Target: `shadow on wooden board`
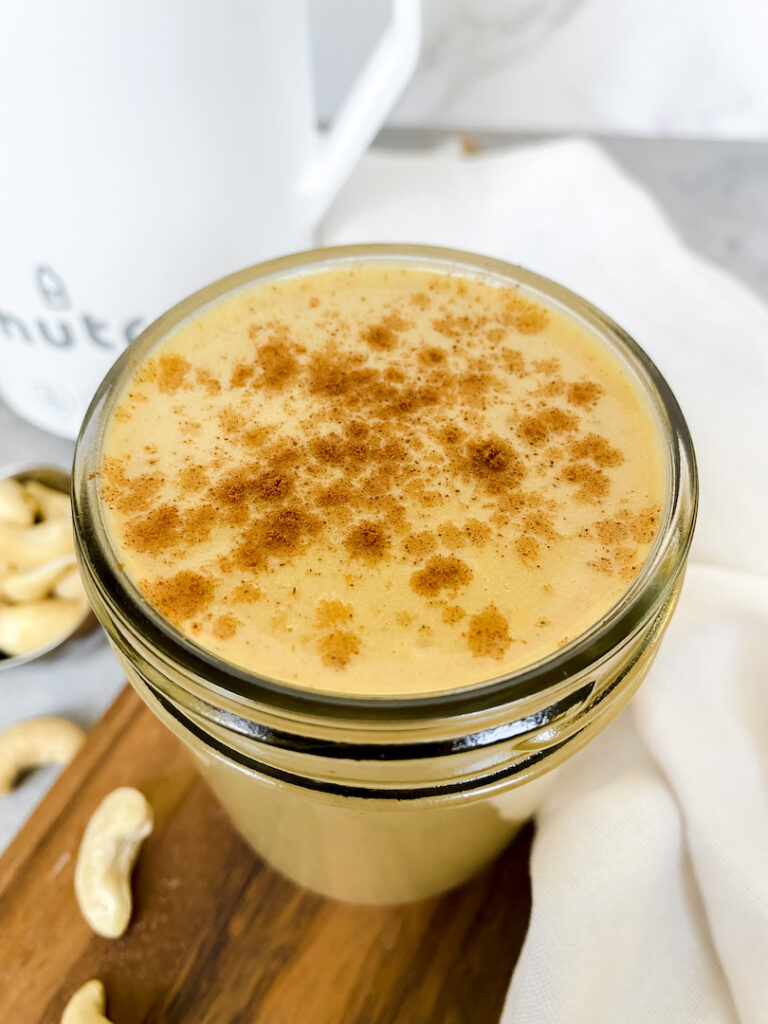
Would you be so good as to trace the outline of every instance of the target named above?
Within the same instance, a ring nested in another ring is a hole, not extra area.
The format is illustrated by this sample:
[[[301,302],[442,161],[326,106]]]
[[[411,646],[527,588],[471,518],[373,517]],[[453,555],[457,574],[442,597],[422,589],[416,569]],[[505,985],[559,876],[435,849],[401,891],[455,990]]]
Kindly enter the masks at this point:
[[[157,721],[130,689],[126,688],[0,861],[0,1020],[5,1024],[57,1024],[69,996],[89,978],[98,977],[106,984],[109,1018],[117,1024],[442,1024],[484,1024],[498,1021],[509,979],[527,927],[530,904],[528,857],[532,831],[528,826],[495,865],[464,888],[442,898],[398,908],[365,908],[331,902],[304,892],[267,867],[234,832],[178,741]],[[84,826],[100,799],[117,785],[135,785],[147,795],[156,813],[155,831],[145,843],[134,874],[134,916],[127,934],[119,940],[103,940],[90,931],[78,912],[73,889],[74,861]]]

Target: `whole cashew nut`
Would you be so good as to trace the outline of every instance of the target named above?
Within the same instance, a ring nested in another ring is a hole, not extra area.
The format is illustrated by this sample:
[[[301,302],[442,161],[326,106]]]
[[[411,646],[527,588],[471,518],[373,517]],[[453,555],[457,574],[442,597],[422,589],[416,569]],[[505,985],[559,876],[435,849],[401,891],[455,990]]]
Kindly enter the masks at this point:
[[[75,992],[68,1002],[63,1012],[60,1024],[112,1024],[105,1016],[106,1002],[104,984],[99,979],[91,979]]]
[[[87,597],[78,568],[75,566],[63,575],[56,584],[53,591],[54,596],[69,600],[77,600],[83,605],[87,605]]]
[[[61,579],[77,565],[74,553],[59,556],[44,564],[16,572],[7,574],[4,580],[0,574],[0,598],[11,603],[29,602],[43,599],[56,587]]]
[[[132,913],[131,874],[142,841],[151,833],[153,826],[153,815],[151,807],[142,793],[134,788],[121,787],[107,795],[93,814],[85,830],[79,851],[75,872],[75,891],[82,914],[95,933],[107,938],[118,938],[126,931]]]
[[[38,503],[34,496],[27,491],[22,484],[12,478],[0,479],[0,520],[22,526],[32,525],[38,508]]]
[[[71,517],[71,507],[69,495],[65,493],[47,486],[35,480],[27,480],[23,485],[27,493],[35,502],[45,520],[63,518],[67,519]]]
[[[50,763],[69,763],[83,742],[85,735],[82,729],[74,723],[59,717],[40,717],[19,722],[0,733],[0,794],[9,792],[19,774],[23,771]]]
[[[80,602],[54,597],[22,604],[0,605],[0,651],[13,657],[35,651],[48,645],[74,631],[83,618],[84,610]]]
[[[21,569],[30,568],[44,563],[73,550],[72,524],[69,519],[60,518],[48,520],[33,525],[23,526],[0,520],[0,556]]]

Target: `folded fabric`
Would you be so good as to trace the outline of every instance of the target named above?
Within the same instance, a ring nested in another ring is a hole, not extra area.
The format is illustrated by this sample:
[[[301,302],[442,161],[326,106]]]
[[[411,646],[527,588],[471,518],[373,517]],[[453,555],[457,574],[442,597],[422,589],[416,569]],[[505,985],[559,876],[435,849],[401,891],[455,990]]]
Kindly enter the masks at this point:
[[[504,1022],[566,1022],[600,1024],[763,1022],[768,1018],[768,982],[762,967],[768,953],[768,797],[765,774],[768,727],[764,690],[768,629],[768,581],[714,568],[691,566],[679,606],[653,668],[626,713],[572,762],[564,783],[540,813],[532,860],[534,913],[503,1016]]]
[[[539,813],[531,866],[534,910],[503,1014],[503,1024],[729,1024],[768,1021],[768,798],[766,776],[768,709],[762,686],[768,657],[768,532],[763,528],[768,496],[768,418],[764,398],[768,384],[768,310],[743,287],[684,248],[652,200],[591,143],[565,141],[465,158],[451,148],[424,155],[373,154],[366,158],[330,213],[322,239],[329,245],[366,241],[412,241],[470,249],[524,264],[582,293],[624,326],[657,362],[681,401],[696,445],[701,476],[700,520],[681,601],[655,665],[631,705],[605,733],[573,759],[556,791]]]

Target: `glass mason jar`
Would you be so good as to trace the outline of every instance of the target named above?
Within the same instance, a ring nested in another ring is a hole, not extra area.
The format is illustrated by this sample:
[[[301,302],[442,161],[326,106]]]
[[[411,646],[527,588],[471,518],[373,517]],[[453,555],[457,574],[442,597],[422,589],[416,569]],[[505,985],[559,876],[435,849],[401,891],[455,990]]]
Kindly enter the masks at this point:
[[[191,750],[205,778],[253,848],[286,876],[324,895],[361,903],[394,903],[427,897],[461,884],[495,857],[537,807],[560,766],[619,714],[647,672],[677,600],[695,520],[697,487],[694,453],[686,424],[671,390],[649,358],[625,332],[586,301],[558,285],[521,268],[458,251],[406,245],[368,245],[304,252],[243,270],[192,295],[153,323],[124,353],[102,383],[85,418],[75,457],[73,487],[76,547],[88,594],[131,683],[149,706]],[[98,476],[105,428],[125,381],[156,344],[179,323],[229,293],[258,281],[362,262],[375,261],[478,277],[505,285],[517,285],[544,304],[559,308],[590,330],[618,358],[647,399],[665,446],[668,485],[660,532],[639,574],[612,609],[581,636],[533,665],[468,688],[452,689],[411,698],[352,697],[299,689],[239,668],[204,650],[161,617],[122,570],[105,525]]]

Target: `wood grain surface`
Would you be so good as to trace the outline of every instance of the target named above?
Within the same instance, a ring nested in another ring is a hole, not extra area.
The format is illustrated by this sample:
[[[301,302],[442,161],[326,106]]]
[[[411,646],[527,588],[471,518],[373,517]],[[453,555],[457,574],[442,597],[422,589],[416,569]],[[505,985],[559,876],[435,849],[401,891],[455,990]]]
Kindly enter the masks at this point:
[[[531,832],[528,827],[493,867],[462,889],[438,899],[398,908],[363,908],[328,901],[301,890],[265,865],[241,840],[194,769],[184,749],[127,687],[0,861],[0,1023],[5,1024],[56,1024],[71,993],[87,980],[97,976],[106,984],[109,1018],[117,1024],[473,1024],[498,1021],[511,972],[526,930],[530,903],[528,860]],[[91,933],[78,912],[73,889],[74,860],[85,823],[102,797],[117,785],[135,785],[145,793],[155,810],[155,830],[142,849],[133,878],[134,914],[129,931],[119,940],[105,940]]]

